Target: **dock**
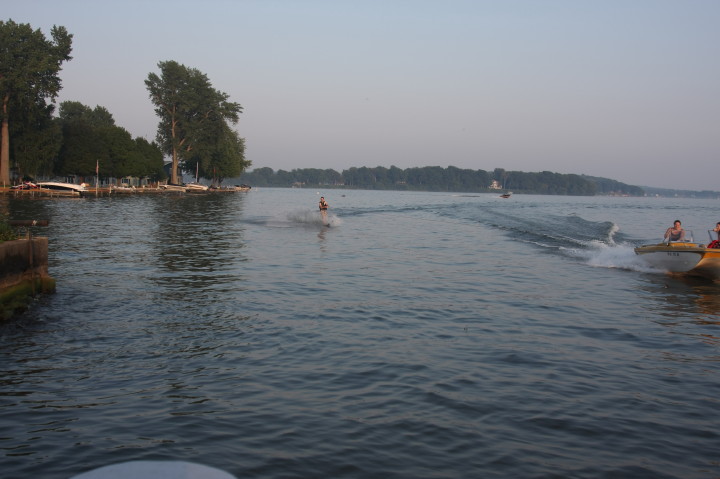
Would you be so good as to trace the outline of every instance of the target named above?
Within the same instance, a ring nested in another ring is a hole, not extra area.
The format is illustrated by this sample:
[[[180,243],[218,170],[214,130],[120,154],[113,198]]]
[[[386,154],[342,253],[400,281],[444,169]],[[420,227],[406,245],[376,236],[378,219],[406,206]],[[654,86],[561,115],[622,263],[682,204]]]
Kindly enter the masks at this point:
[[[85,197],[105,197],[117,195],[144,195],[167,194],[183,194],[187,193],[198,194],[212,194],[246,192],[251,190],[251,187],[245,186],[239,186],[212,188],[202,191],[192,190],[188,188],[178,187],[166,188],[162,185],[157,187],[117,187],[113,186],[109,187],[86,187],[86,189],[80,192],[74,191],[65,191],[40,188],[24,189],[0,188],[0,194],[29,198],[54,197],[76,198]]]

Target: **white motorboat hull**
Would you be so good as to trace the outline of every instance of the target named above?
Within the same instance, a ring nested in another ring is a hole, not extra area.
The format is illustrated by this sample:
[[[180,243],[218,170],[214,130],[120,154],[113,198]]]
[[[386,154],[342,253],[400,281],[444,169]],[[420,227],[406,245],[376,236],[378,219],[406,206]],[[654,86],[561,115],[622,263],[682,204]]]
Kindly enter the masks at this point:
[[[80,195],[87,191],[84,186],[70,183],[56,182],[38,182],[37,185],[41,191],[42,190],[49,191],[57,194],[76,195]]]
[[[648,245],[635,248],[635,253],[641,257],[648,265],[668,272],[686,274],[714,279],[720,279],[720,248],[708,248],[702,244],[686,242],[678,242],[674,243],[662,243],[654,245]]]
[[[208,190],[208,186],[199,184],[197,183],[189,183],[184,185],[186,189],[187,192],[203,192]]]
[[[701,252],[688,251],[684,252],[666,251],[654,251],[650,252],[638,252],[642,259],[655,268],[664,270],[669,272],[682,273],[690,271],[699,263],[703,256]]]
[[[183,193],[187,192],[185,186],[181,185],[170,184],[166,184],[164,185],[160,185],[160,188],[169,191],[173,191]]]

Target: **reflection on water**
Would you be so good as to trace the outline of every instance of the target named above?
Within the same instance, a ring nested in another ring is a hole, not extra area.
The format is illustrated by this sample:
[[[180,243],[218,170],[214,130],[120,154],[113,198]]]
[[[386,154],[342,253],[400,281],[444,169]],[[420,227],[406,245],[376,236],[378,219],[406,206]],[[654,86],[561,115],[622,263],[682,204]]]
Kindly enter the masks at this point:
[[[152,211],[152,221],[157,225],[153,233],[153,256],[157,258],[160,267],[153,279],[170,295],[177,298],[195,294],[194,299],[203,299],[196,296],[212,284],[221,290],[223,285],[229,286],[242,281],[242,270],[236,266],[246,260],[243,256],[245,246],[244,235],[244,224],[236,220],[242,215],[244,202],[235,195],[225,194],[195,196],[191,195],[169,196],[162,206]]]
[[[720,344],[720,335],[709,334],[705,328],[698,330],[697,326],[720,325],[720,283],[701,278],[678,275],[653,275],[645,285],[645,291],[647,292],[648,310],[656,315],[653,319],[657,323],[670,328],[680,334],[695,336],[704,341],[708,340]]]

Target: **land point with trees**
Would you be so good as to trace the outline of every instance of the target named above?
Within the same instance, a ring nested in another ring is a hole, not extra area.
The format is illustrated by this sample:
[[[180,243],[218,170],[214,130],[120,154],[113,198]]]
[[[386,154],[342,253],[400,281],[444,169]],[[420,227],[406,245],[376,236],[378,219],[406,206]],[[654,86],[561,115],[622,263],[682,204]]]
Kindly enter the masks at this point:
[[[151,102],[159,119],[156,141],[149,141],[141,137],[133,138],[127,130],[115,124],[112,114],[102,106],[91,107],[74,101],[61,102],[56,116],[54,101],[61,90],[60,69],[71,58],[73,36],[63,26],[53,26],[49,39],[38,29],[9,20],[0,22],[0,117],[2,121],[0,147],[0,187],[18,183],[27,178],[73,177],[81,181],[99,176],[107,181],[116,182],[125,177],[139,177],[154,181],[165,180],[164,157],[171,158],[170,181],[177,184],[182,170],[193,172],[219,186],[226,178],[238,177],[251,163],[245,159],[245,142],[231,126],[237,124],[242,108],[239,103],[231,102],[228,95],[213,88],[207,76],[199,71],[172,61],[159,61],[160,74],[150,72],[145,82]]]

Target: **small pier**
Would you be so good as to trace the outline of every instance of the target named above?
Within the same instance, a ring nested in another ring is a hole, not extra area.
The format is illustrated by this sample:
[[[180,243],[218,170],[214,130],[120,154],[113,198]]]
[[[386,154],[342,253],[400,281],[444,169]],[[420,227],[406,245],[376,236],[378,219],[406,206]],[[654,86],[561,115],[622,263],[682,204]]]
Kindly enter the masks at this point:
[[[53,197],[57,198],[104,197],[119,195],[137,195],[182,194],[186,193],[201,194],[229,193],[244,192],[250,191],[252,187],[244,186],[239,186],[212,188],[201,191],[187,189],[180,186],[171,188],[159,187],[106,187],[87,187],[82,192],[54,190],[41,188],[24,189],[0,188],[0,194],[12,195],[16,197],[31,198]]]

